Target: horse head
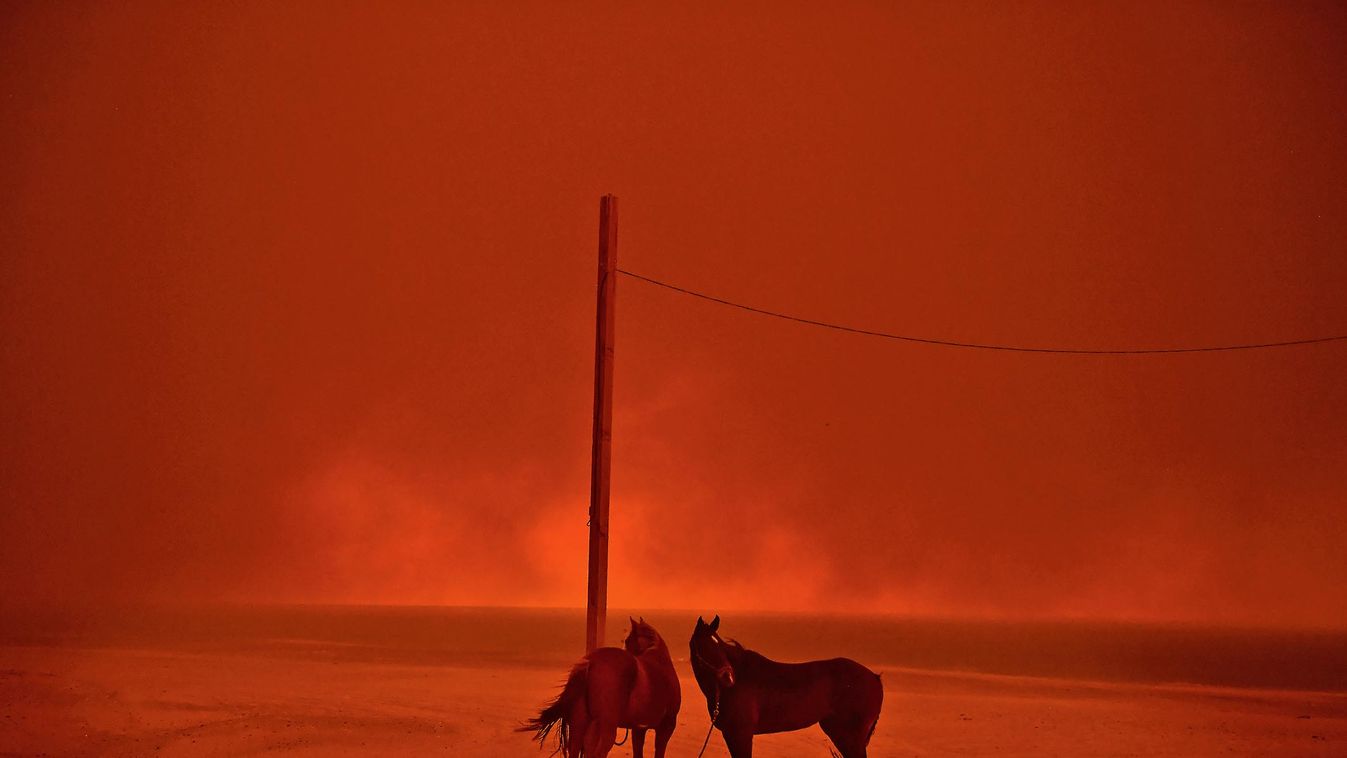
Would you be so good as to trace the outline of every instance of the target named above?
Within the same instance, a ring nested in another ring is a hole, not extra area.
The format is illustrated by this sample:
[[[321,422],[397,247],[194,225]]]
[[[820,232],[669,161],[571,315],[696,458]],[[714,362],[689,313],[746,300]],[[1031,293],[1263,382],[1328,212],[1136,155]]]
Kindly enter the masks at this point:
[[[638,655],[663,642],[660,636],[654,627],[644,621],[643,617],[636,619],[629,617],[630,630],[623,644],[624,649],[634,655]]]
[[[709,624],[699,617],[690,642],[691,653],[694,669],[699,666],[715,678],[720,687],[731,688],[735,683],[735,675],[725,650],[726,643],[717,635],[720,619],[718,615]]]

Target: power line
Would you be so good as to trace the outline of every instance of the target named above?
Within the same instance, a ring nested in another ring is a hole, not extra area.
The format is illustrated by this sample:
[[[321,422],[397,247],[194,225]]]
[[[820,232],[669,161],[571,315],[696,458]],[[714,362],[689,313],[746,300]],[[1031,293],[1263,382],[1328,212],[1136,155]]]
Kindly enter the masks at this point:
[[[1090,349],[1030,347],[966,342],[902,335],[854,327],[795,316],[735,302],[685,288],[619,268],[618,273],[673,291],[719,304],[771,317],[850,333],[916,343],[962,348],[1032,353],[1108,355],[1132,355],[1234,351],[1297,346],[1347,340],[1347,335],[1332,336],[1273,342],[1216,346],[1140,349]]]

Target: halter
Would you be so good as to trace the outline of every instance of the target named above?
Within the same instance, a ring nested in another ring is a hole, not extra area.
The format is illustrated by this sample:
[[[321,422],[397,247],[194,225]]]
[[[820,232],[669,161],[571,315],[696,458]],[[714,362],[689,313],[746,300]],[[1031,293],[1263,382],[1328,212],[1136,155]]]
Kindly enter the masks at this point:
[[[725,668],[733,668],[727,664],[728,665],[721,667],[717,666],[703,657],[693,650],[692,656],[697,660],[704,664],[713,674],[717,674]]]
[[[702,758],[709,743],[709,739],[715,728],[720,711],[720,697],[721,691],[718,674],[724,668],[729,668],[733,671],[732,666],[719,667],[707,660],[694,649],[691,654],[711,671],[715,685],[715,696],[710,727],[699,752],[697,758]],[[719,643],[723,642],[718,637],[713,635],[712,639]]]
[[[734,668],[728,664],[728,657],[726,666],[720,667],[704,658],[694,648],[691,652],[693,657],[705,665],[712,673],[717,675],[725,668],[730,668],[732,673]],[[726,644],[718,635],[713,633],[710,638],[719,645],[724,645]],[[719,689],[718,684],[717,680],[717,689]]]
[[[711,723],[703,744],[698,754],[697,758],[702,758],[703,754],[709,743],[709,739],[716,726],[720,710],[720,688],[717,680],[716,688],[716,692],[714,709],[712,715]]]

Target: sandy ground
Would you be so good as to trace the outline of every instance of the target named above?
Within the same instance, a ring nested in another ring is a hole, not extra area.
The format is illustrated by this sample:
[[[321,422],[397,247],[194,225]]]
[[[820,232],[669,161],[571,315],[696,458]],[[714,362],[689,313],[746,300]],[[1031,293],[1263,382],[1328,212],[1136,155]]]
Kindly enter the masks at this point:
[[[467,757],[547,755],[511,727],[553,694],[563,671],[512,665],[451,666],[368,663],[252,653],[209,653],[130,649],[0,646],[0,755],[405,755],[434,753]],[[1151,686],[887,669],[885,708],[870,751],[873,756],[1213,756],[1218,755],[1347,756],[1347,695],[1187,686]],[[682,661],[686,703],[669,755],[694,757],[710,722]],[[829,755],[818,727],[800,732],[759,737],[754,752],[759,757]],[[728,755],[716,734],[706,755]],[[612,755],[631,755],[630,744]]]

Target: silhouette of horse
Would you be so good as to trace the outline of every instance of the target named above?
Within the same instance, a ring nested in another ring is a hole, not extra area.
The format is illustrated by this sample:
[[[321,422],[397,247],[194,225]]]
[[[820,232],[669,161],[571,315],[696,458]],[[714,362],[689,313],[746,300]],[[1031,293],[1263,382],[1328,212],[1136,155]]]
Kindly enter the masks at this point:
[[[864,758],[881,710],[883,689],[879,675],[851,659],[839,658],[794,664],[775,662],[732,641],[724,641],[717,632],[721,620],[717,615],[709,625],[700,616],[690,642],[693,672],[711,713],[714,728],[719,729],[733,758],[751,758],[753,735],[798,730],[818,723],[844,758]]]
[[[634,758],[641,758],[647,729],[655,729],[655,758],[664,758],[666,746],[674,730],[681,702],[681,687],[667,645],[655,629],[641,620],[630,619],[631,629],[622,648],[606,647],[592,651],[573,667],[560,695],[543,709],[538,716],[527,721],[518,731],[534,733],[541,747],[555,727],[558,744],[552,755],[559,753],[565,758],[605,758],[614,745],[618,728],[631,728]]]

